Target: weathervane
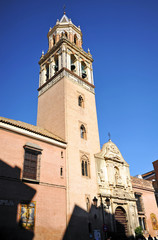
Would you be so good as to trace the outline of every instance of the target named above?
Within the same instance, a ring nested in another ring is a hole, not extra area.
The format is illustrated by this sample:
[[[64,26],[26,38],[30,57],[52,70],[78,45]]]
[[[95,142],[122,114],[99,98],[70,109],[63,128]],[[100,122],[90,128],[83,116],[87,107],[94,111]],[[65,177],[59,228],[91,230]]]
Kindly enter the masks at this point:
[[[108,132],[109,140],[110,141],[111,140],[111,136],[110,132]]]
[[[66,8],[65,4],[63,7],[64,16],[66,14],[65,10]]]

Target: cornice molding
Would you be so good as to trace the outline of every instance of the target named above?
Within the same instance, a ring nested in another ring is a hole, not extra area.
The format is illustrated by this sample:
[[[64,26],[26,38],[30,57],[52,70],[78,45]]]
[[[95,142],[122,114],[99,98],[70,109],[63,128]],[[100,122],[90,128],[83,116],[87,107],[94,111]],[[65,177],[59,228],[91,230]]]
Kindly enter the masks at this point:
[[[94,90],[95,86],[87,81],[83,79],[79,76],[68,69],[63,67],[63,68],[58,71],[53,77],[48,80],[41,86],[37,89],[39,91],[39,95],[41,95],[43,93],[53,85],[57,82],[61,80],[64,76],[67,77],[68,77],[72,80],[73,80],[88,90],[94,93]]]
[[[70,47],[74,49],[76,51],[80,53],[80,55],[81,55],[85,58],[86,58],[92,62],[93,62],[93,58],[92,58],[91,54],[86,53],[83,49],[78,47],[73,43],[72,43],[67,39],[64,37],[62,37],[56,44],[55,46],[54,46],[49,50],[47,52],[40,60],[40,61],[38,62],[40,66],[44,61],[46,61],[51,55],[55,54],[55,53],[62,44],[65,43]]]
[[[10,131],[13,132],[29,137],[45,142],[58,146],[64,148],[66,148],[67,144],[65,143],[63,143],[54,139],[52,139],[48,137],[43,136],[33,132],[29,131],[25,129],[22,129],[18,127],[10,125],[6,123],[0,122],[0,128],[2,128]]]
[[[48,32],[47,37],[48,39],[50,35],[53,34],[56,29],[61,28],[67,28],[72,27],[77,33],[81,35],[82,38],[82,34],[81,30],[72,23],[66,23],[68,24],[63,23],[65,24],[60,23],[56,25]]]

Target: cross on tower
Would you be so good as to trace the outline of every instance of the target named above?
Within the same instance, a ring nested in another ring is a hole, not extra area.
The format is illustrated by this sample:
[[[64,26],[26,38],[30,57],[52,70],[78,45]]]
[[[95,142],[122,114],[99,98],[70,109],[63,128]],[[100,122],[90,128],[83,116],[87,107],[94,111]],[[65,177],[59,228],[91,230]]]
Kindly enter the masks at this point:
[[[108,132],[109,140],[111,140],[111,136],[110,132]]]
[[[65,4],[63,7],[63,11],[65,15],[66,14],[65,10],[66,8]]]

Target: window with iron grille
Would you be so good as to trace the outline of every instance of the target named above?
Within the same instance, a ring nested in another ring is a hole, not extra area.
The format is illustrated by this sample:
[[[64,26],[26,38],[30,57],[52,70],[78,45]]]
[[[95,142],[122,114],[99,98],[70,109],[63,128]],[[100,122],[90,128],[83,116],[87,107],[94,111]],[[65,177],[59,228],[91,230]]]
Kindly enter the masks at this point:
[[[135,197],[137,201],[136,202],[138,212],[143,212],[143,207],[142,198],[140,194],[135,193]]]
[[[23,175],[23,179],[26,179],[38,181],[40,180],[40,163],[41,153],[41,149],[37,149],[33,148],[28,145],[26,145],[24,146],[25,150],[24,160]]]

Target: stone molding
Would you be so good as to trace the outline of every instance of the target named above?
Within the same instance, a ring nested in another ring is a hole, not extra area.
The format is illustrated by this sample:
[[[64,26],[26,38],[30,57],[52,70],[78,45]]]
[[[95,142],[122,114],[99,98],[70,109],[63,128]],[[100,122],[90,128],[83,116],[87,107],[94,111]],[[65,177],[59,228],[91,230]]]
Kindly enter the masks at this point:
[[[46,54],[41,57],[39,62],[38,62],[40,66],[45,61],[49,58],[47,57],[49,57],[53,54],[55,54],[58,50],[58,49],[62,43],[66,43],[67,45],[75,50],[81,54],[83,58],[86,58],[92,62],[93,62],[93,60],[91,54],[87,53],[81,48],[77,47],[75,44],[70,42],[67,38],[63,37],[49,50],[48,50]]]
[[[66,68],[62,68],[61,70],[57,72],[54,76],[45,83],[38,89],[39,93],[39,96],[45,92],[51,87],[59,81],[64,77],[66,77],[70,79],[71,81],[75,82],[80,85],[84,88],[93,93],[94,93],[94,85],[93,85],[88,82],[84,80],[80,77],[72,72],[68,69]]]

